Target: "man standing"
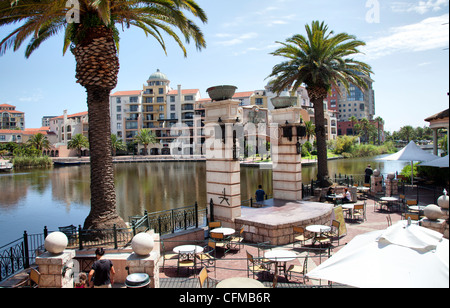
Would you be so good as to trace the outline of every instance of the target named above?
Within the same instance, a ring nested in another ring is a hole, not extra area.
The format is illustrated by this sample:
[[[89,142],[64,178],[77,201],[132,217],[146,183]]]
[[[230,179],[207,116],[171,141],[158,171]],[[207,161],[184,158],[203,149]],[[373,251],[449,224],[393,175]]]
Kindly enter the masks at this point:
[[[264,199],[265,195],[266,195],[264,190],[262,189],[262,185],[259,185],[258,188],[259,189],[255,192],[256,202],[260,202],[264,201]]]
[[[99,288],[112,288],[112,285],[114,282],[115,269],[114,268],[111,260],[103,258],[105,253],[104,248],[97,248],[95,253],[97,259],[94,263],[90,272],[88,279],[90,287]]]
[[[373,171],[370,164],[369,164],[365,170],[365,182],[366,184],[370,184],[370,180],[371,176],[373,173]]]

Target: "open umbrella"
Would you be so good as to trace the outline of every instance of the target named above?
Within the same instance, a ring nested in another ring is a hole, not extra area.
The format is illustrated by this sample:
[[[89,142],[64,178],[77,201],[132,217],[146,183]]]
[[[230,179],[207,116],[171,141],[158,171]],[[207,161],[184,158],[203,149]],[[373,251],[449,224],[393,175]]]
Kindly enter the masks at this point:
[[[425,162],[420,163],[420,166],[428,166],[442,168],[449,168],[449,157],[447,154],[447,156],[436,159],[431,161]]]
[[[408,225],[407,220],[401,221],[385,230],[375,231],[357,236],[344,247],[329,259],[307,274],[309,278],[323,279],[351,286],[363,288],[449,288],[449,241],[443,238],[443,234],[414,224]]]
[[[411,182],[413,185],[413,162],[416,161],[427,162],[433,160],[439,157],[434,155],[423,150],[412,141],[408,145],[398,152],[379,159],[380,160],[394,160],[411,161]]]

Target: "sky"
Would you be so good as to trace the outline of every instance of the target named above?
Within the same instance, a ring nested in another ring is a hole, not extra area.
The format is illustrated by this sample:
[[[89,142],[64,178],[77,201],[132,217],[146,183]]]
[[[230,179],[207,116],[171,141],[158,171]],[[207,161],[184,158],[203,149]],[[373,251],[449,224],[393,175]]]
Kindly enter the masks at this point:
[[[206,25],[195,19],[205,35],[207,47],[199,52],[193,44],[187,45],[188,57],[184,57],[182,51],[170,37],[165,37],[168,54],[166,55],[158,43],[138,29],[120,29],[120,68],[117,87],[112,91],[141,90],[150,75],[158,69],[167,75],[174,90],[180,84],[183,89],[199,89],[203,98],[208,97],[206,89],[212,86],[225,84],[236,85],[239,92],[264,89],[273,67],[284,59],[269,54],[280,47],[279,43],[296,34],[305,34],[305,26],[315,20],[324,21],[335,33],[346,32],[367,43],[358,58],[372,66],[374,83],[376,114],[384,119],[386,131],[395,131],[406,125],[426,127],[425,118],[448,108],[449,74],[449,0],[311,0],[196,0],[209,17]],[[69,114],[87,111],[85,89],[75,82],[75,57],[69,52],[62,56],[63,36],[60,34],[46,41],[28,60],[24,55],[24,46],[15,52],[9,50],[0,57],[0,104],[15,104],[17,110],[25,112],[25,128],[39,128],[43,116],[60,116],[66,108]],[[0,40],[15,28],[9,26],[0,28]]]

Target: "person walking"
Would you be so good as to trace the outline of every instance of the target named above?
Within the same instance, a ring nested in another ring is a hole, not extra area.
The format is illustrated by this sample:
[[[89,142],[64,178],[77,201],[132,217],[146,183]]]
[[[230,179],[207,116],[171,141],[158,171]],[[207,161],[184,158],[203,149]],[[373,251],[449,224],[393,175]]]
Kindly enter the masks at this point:
[[[90,272],[89,273],[88,281],[90,286],[96,288],[112,288],[112,285],[114,282],[115,269],[111,260],[104,258],[105,252],[103,248],[97,248],[95,254],[97,259],[94,263]]]
[[[258,189],[255,193],[256,202],[260,202],[264,201],[264,198],[266,194],[264,190],[262,189],[262,185],[260,185],[259,184]]]

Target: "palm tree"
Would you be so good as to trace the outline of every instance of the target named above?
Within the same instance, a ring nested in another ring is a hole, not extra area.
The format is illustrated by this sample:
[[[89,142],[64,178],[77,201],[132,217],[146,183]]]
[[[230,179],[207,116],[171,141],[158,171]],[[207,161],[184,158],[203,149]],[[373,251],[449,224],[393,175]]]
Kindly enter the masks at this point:
[[[355,116],[351,116],[349,119],[349,120],[352,124],[352,136],[355,136],[355,124],[358,120]]]
[[[307,141],[309,142],[312,135],[313,137],[315,133],[315,126],[312,121],[306,121],[305,124],[306,133],[307,137]]]
[[[186,57],[186,50],[180,37],[172,28],[178,29],[188,44],[192,38],[199,51],[206,46],[203,34],[195,22],[186,16],[185,12],[205,23],[207,19],[206,15],[194,0],[115,1],[99,0],[77,0],[77,6],[67,7],[67,0],[11,0],[0,2],[0,26],[9,26],[17,23],[20,25],[0,42],[0,55],[10,48],[18,50],[26,39],[31,38],[25,50],[25,56],[29,57],[44,41],[60,32],[64,32],[64,53],[70,48],[76,59],[76,81],[86,89],[89,121],[89,133],[91,164],[91,210],[84,224],[84,229],[111,229],[115,223],[118,228],[126,227],[122,218],[117,214],[113,167],[111,151],[111,140],[109,99],[110,91],[116,87],[119,66],[118,51],[119,33],[118,28],[126,29],[132,26],[139,28],[148,36],[154,37],[166,53],[166,48],[162,33],[167,34],[177,42]],[[72,18],[66,19],[68,14]]]
[[[45,137],[42,133],[38,133],[30,137],[27,143],[37,149],[41,154],[42,156],[42,151],[45,149],[50,149],[50,143],[46,136]]]
[[[276,42],[283,46],[270,54],[283,57],[288,60],[275,66],[268,78],[272,78],[271,87],[274,92],[280,93],[285,89],[296,89],[305,83],[310,98],[314,105],[315,119],[315,126],[318,154],[318,180],[321,186],[325,187],[331,185],[328,176],[326,134],[323,102],[332,86],[341,84],[348,90],[351,83],[361,89],[367,89],[367,84],[363,78],[371,73],[371,66],[348,57],[360,53],[358,48],[365,45],[365,43],[346,33],[333,34],[323,22],[313,21],[311,25],[305,25],[307,37],[298,34],[286,40],[286,43]]]
[[[83,148],[89,148],[89,143],[88,138],[81,134],[77,134],[73,136],[72,137],[72,138],[67,144],[68,149],[74,149],[78,151],[79,155],[80,158],[81,156],[81,152]]]
[[[154,133],[149,129],[141,129],[138,134],[134,137],[135,141],[143,145],[144,147],[144,155],[146,155],[148,154],[147,149],[148,145],[157,143],[157,139]]]
[[[118,138],[118,136],[114,134],[111,134],[111,147],[112,155],[115,156],[116,156],[116,151],[119,150],[126,150],[127,148],[122,139]]]
[[[377,135],[378,145],[382,144],[381,143],[381,125],[384,125],[384,119],[379,116],[375,118],[375,122],[377,123]]]

